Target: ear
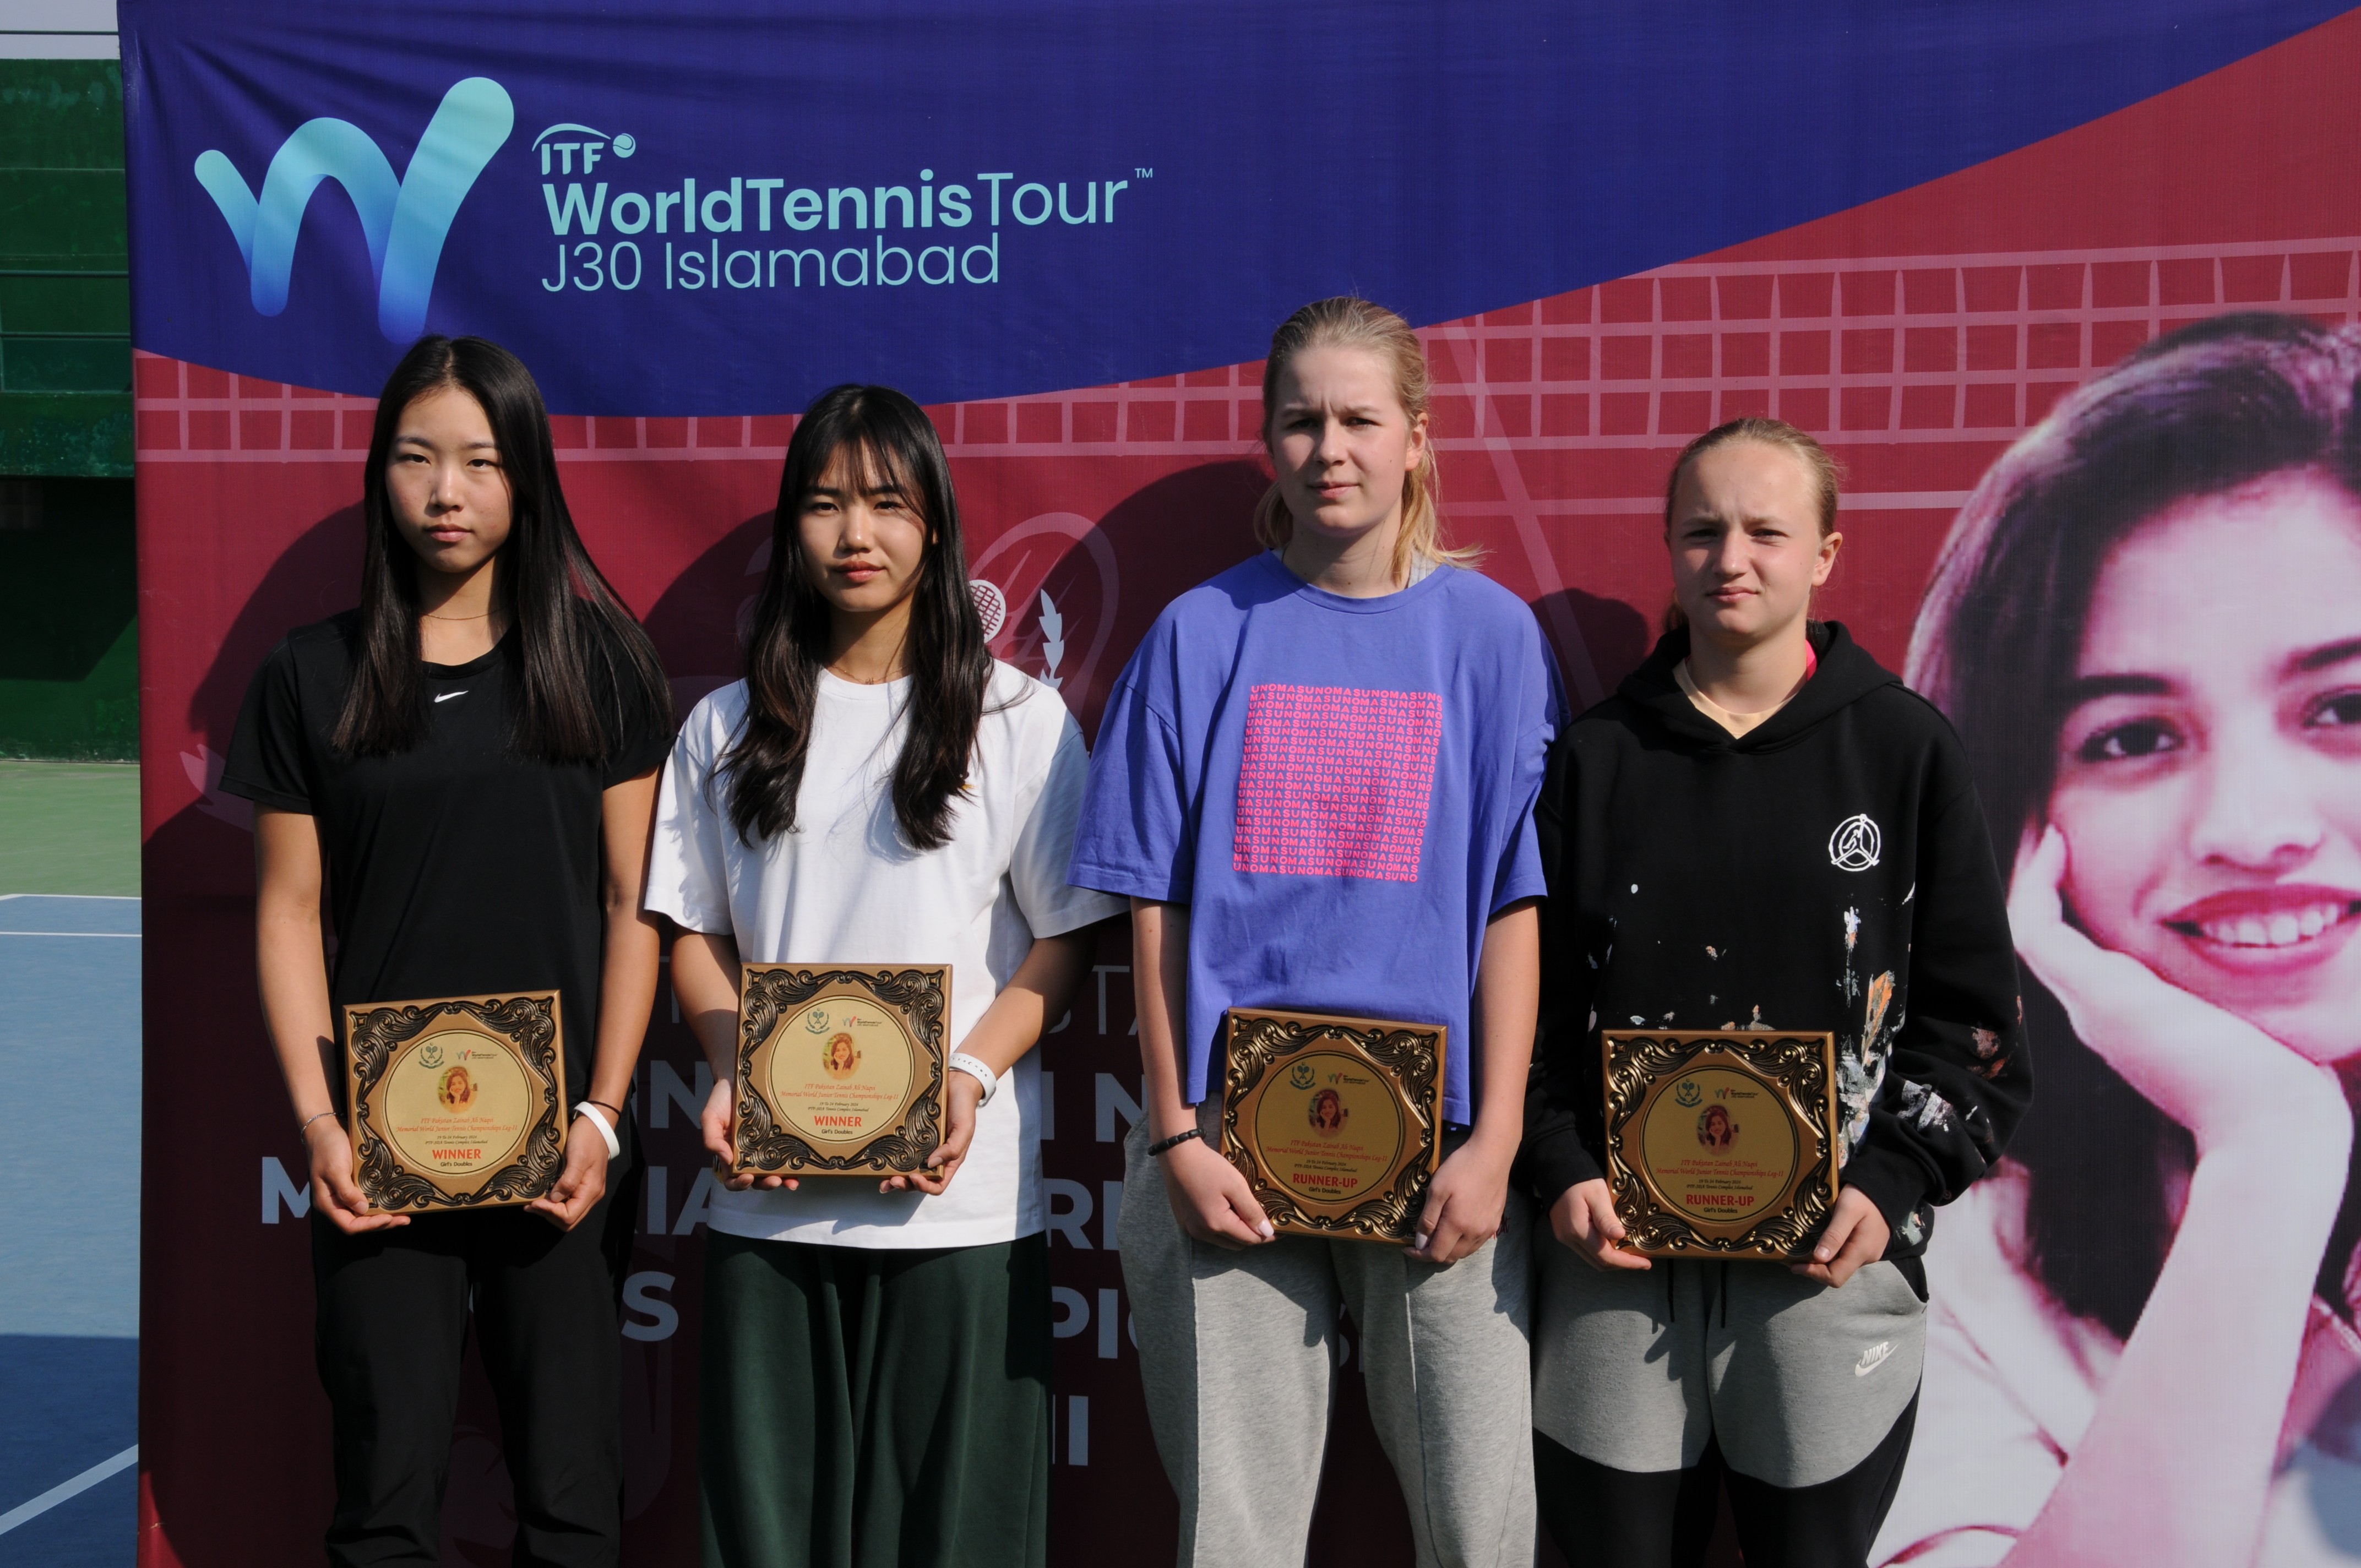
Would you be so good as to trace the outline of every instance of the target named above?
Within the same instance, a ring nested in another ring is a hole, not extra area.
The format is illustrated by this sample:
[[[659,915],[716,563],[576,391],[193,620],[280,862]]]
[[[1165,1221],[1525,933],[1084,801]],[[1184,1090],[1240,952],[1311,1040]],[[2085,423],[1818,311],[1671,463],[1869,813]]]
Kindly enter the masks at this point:
[[[1405,474],[1414,472],[1426,455],[1430,436],[1430,415],[1422,412],[1411,422],[1405,451]]]
[[[1817,587],[1825,585],[1830,576],[1843,543],[1843,535],[1838,532],[1831,532],[1820,541],[1812,577],[1812,587]]]

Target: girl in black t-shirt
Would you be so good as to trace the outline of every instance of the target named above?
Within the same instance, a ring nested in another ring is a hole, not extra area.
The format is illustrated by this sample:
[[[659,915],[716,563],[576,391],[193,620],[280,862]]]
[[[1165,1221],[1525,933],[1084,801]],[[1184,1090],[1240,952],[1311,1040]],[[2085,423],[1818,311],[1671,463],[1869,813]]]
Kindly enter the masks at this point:
[[[333,1563],[438,1563],[440,1507],[470,1315],[496,1395],[515,1490],[518,1563],[612,1565],[620,1554],[621,1481],[617,1309],[641,1162],[623,1108],[655,991],[660,936],[639,907],[659,766],[672,738],[667,686],[653,649],[588,555],[564,503],[544,405],[522,363],[483,339],[425,337],[403,357],[379,401],[364,485],[361,605],[290,633],[256,674],[241,713],[223,787],[256,802],[258,967],[263,1007],[310,1165],[319,1369],[332,1405],[337,1500],[326,1543]],[[548,1194],[525,1207],[408,1216],[368,1210],[343,1124],[335,1009],[346,1003],[529,991],[560,992],[566,1101],[575,1109],[563,1168]],[[320,916],[324,885],[337,938],[330,965]]]

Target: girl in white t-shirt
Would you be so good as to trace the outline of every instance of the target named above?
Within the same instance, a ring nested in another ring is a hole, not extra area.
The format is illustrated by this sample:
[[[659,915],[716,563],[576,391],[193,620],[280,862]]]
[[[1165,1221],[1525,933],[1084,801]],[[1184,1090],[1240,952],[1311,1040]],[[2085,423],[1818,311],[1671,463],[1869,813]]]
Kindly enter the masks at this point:
[[[711,1206],[705,1295],[699,1453],[708,1565],[1042,1564],[1046,1550],[1050,1311],[1039,1158],[1041,1105],[1032,1046],[1064,1008],[1091,956],[1090,926],[1122,910],[1117,899],[1067,886],[1064,874],[1088,768],[1081,730],[1053,691],[990,656],[970,591],[950,469],[932,423],[917,404],[888,388],[842,386],[821,396],[798,424],[786,455],[770,565],[749,639],[746,679],[708,696],[690,713],[664,776],[646,903],[680,927],[672,966],[678,996],[717,1078],[702,1120],[706,1146],[726,1164],[732,1150],[740,963],[947,963],[953,969],[945,1135],[922,1172],[882,1180],[734,1177]]]

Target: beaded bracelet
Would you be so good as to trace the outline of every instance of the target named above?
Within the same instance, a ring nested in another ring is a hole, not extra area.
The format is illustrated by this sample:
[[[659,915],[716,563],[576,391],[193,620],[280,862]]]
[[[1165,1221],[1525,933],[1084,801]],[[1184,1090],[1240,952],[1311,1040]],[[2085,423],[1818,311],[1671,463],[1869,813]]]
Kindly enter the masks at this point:
[[[1180,1133],[1150,1145],[1147,1152],[1149,1157],[1157,1157],[1185,1141],[1202,1136],[1201,1130],[1195,1127],[1191,1127]]]

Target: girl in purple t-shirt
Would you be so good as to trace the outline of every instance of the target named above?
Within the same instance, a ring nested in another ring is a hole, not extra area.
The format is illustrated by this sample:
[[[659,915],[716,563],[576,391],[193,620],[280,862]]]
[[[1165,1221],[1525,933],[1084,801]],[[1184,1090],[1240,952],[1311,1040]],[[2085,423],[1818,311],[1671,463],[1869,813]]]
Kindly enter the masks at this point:
[[[1440,543],[1423,353],[1401,318],[1362,301],[1334,298],[1299,310],[1276,333],[1265,372],[1263,437],[1277,476],[1255,519],[1267,552],[1180,597],[1153,627],[1111,696],[1076,846],[1073,882],[1132,898],[1147,1113],[1129,1138],[1120,1236],[1152,1423],[1181,1508],[1180,1563],[1301,1562],[1325,1444],[1340,1307],[1357,1325],[1373,1418],[1405,1491],[1420,1563],[1529,1564],[1535,1537],[1528,1439],[1527,1217],[1508,1186],[1536,1014],[1538,861],[1530,817],[1558,702],[1553,666],[1529,609]],[[1244,1178],[1219,1153],[1220,1019],[1230,1005],[1438,1023],[1447,1029],[1444,1155],[1408,1247],[1275,1234]]]

